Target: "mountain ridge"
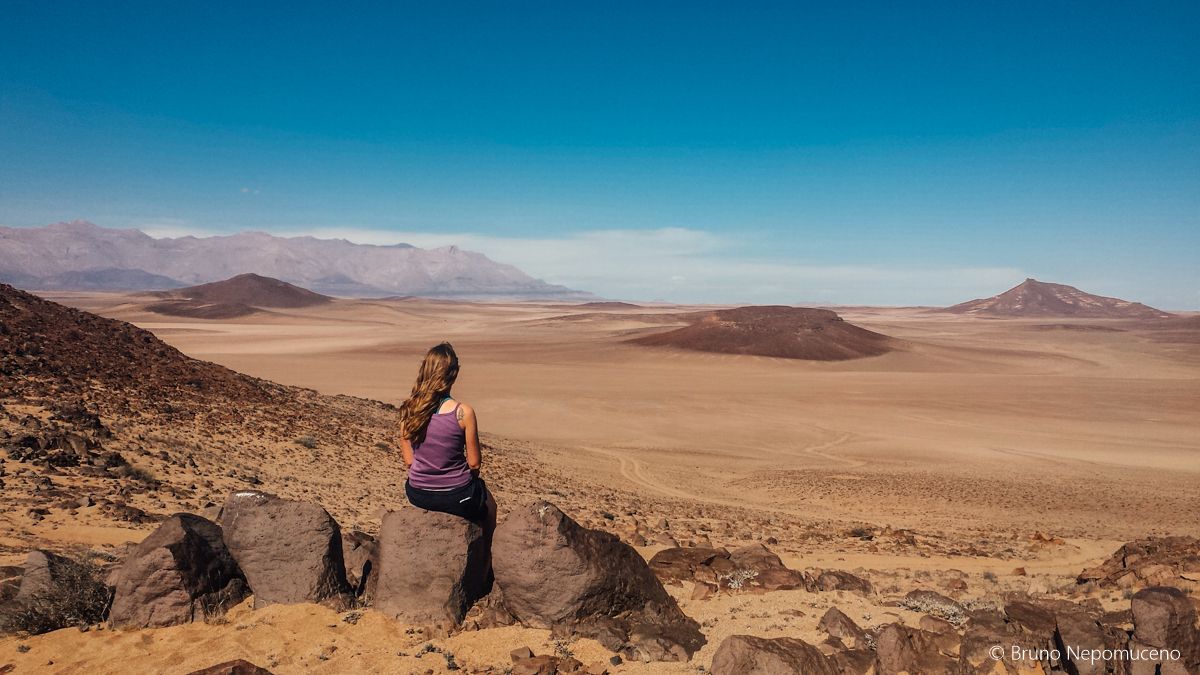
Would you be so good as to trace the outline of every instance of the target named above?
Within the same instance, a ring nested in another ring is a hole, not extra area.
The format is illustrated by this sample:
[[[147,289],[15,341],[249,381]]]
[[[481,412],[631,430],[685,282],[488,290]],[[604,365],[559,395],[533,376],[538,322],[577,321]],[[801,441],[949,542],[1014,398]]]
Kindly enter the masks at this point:
[[[511,265],[496,262],[482,254],[452,245],[426,250],[407,244],[386,245],[358,244],[342,239],[320,239],[312,236],[282,237],[263,232],[245,232],[223,235],[156,238],[140,230],[105,228],[81,219],[32,228],[0,227],[0,279],[38,290],[65,290],[62,274],[84,275],[84,288],[118,290],[117,286],[106,286],[101,270],[122,281],[120,290],[154,290],[214,282],[245,273],[256,273],[315,291],[366,297],[401,295],[472,298],[591,299],[591,294],[538,280]],[[128,286],[139,277],[147,279],[134,288]]]

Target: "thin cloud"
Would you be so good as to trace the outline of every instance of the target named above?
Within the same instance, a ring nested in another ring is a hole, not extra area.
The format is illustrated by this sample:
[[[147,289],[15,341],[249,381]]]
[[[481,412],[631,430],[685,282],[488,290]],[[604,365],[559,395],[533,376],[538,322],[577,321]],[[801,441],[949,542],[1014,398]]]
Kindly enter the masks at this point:
[[[482,253],[546,281],[593,292],[606,297],[640,300],[664,299],[678,302],[747,303],[792,303],[808,301],[850,304],[916,304],[947,303],[990,295],[1025,277],[1022,270],[1009,267],[906,267],[882,265],[810,265],[758,259],[746,253],[739,241],[708,232],[684,228],[665,228],[650,230],[594,230],[553,237],[507,237],[465,232],[392,231],[337,227],[308,229],[277,234],[345,239],[353,242],[382,245],[406,243],[428,249],[452,245]]]

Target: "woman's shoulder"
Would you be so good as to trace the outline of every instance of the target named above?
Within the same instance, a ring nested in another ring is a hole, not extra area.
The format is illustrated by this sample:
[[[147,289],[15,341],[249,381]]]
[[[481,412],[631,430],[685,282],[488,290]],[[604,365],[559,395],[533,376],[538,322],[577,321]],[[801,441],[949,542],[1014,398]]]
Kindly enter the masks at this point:
[[[467,403],[456,399],[457,407],[455,411],[457,418],[461,421],[470,417],[474,417],[475,411],[473,407]]]

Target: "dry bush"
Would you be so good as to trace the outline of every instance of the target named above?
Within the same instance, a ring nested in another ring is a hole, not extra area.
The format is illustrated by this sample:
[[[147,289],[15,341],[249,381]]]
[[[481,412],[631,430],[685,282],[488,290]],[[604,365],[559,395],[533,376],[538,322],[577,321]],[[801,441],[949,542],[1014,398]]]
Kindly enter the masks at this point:
[[[35,594],[29,599],[10,609],[0,616],[0,633],[15,633],[35,635],[73,626],[84,626],[100,622],[105,618],[111,599],[109,589],[104,585],[102,569],[90,558],[75,558],[61,568],[56,581],[48,591]]]

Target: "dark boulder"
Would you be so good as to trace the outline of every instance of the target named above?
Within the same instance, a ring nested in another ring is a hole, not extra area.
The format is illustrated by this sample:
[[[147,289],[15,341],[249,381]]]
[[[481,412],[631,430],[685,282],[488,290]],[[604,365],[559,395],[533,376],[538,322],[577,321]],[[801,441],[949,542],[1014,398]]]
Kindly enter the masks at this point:
[[[776,638],[772,639],[743,635],[734,635],[725,639],[718,647],[713,657],[710,671],[715,675],[839,675],[843,671],[816,647],[798,639],[790,638]]]
[[[484,530],[479,525],[456,516],[413,508],[384,514],[378,539],[378,580],[374,592],[374,608],[386,614],[409,623],[448,626],[458,626],[472,605],[491,590],[491,581]]]
[[[866,632],[861,628],[848,616],[836,607],[830,607],[818,622],[818,628],[826,632],[829,636],[837,638],[845,644],[857,647],[862,647],[866,645]]]
[[[806,588],[810,591],[846,591],[858,593],[864,595],[870,595],[873,591],[873,587],[869,581],[852,573],[840,570],[819,570],[806,575]]]
[[[662,550],[653,556],[649,563],[651,569],[659,579],[665,582],[677,582],[690,581],[720,589],[754,592],[761,592],[802,588],[806,586],[805,577],[801,572],[787,568],[778,556],[761,544],[755,544],[729,551],[723,548],[675,547]]]
[[[1180,662],[1166,662],[1161,664],[1164,673],[1182,667],[1188,672],[1200,672],[1200,635],[1196,627],[1196,609],[1191,600],[1179,590],[1171,587],[1154,587],[1141,590],[1133,596],[1131,603],[1134,626],[1132,645],[1180,651]]]
[[[314,503],[290,501],[262,493],[244,491],[231,494],[221,515],[225,543],[244,575],[254,595],[254,607],[259,608],[278,603],[325,603],[338,606],[345,604],[351,590],[345,576],[340,529],[335,520],[320,506]]]
[[[724,580],[727,588],[732,580],[736,583],[739,576],[747,576],[745,580],[740,582],[740,589],[759,592],[805,588],[805,578],[801,572],[787,568],[779,557],[760,543],[732,550],[729,556],[735,570]]]
[[[663,583],[691,581],[697,581],[697,573],[706,568],[711,569],[717,560],[728,561],[730,555],[728,551],[722,548],[680,547],[662,549],[652,557],[647,565]],[[725,570],[731,570],[731,564]],[[715,581],[715,574],[710,581]]]
[[[958,666],[960,642],[956,634],[936,634],[893,623],[883,627],[876,636],[876,648],[878,671],[882,674],[905,673],[919,673],[932,675],[942,673],[954,673]]]
[[[187,623],[211,614],[220,614],[242,600],[248,592],[242,573],[224,543],[221,528],[210,521],[192,514],[177,514],[167,519],[158,529],[136,546],[113,576],[116,590],[109,618],[115,626],[156,627]]]
[[[550,629],[560,635],[576,634],[596,639],[607,647],[635,660],[687,660],[705,641],[696,623],[685,616],[639,554],[612,534],[582,527],[549,502],[542,501],[514,511],[497,529],[493,541],[493,563],[497,582],[503,590],[506,606],[523,625]]]
[[[1098,603],[1075,603],[1068,600],[1017,596],[1005,603],[1003,615],[972,614],[963,639],[963,654],[978,668],[988,641],[1004,646],[1004,662],[1013,668],[1040,669],[1046,672],[1061,670],[1077,674],[1098,674],[1125,671],[1125,664],[1119,654],[1105,651],[1122,648],[1127,638],[1121,629],[1104,623],[1105,614]],[[977,626],[989,624],[987,631],[980,631]],[[1103,657],[1111,654],[1112,659],[1106,661]]]

